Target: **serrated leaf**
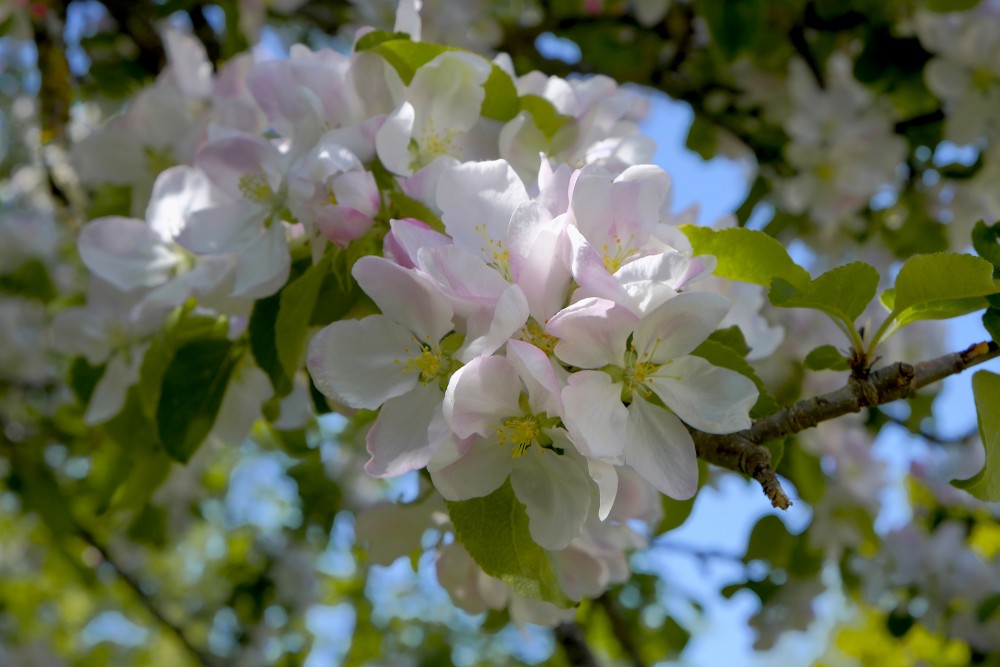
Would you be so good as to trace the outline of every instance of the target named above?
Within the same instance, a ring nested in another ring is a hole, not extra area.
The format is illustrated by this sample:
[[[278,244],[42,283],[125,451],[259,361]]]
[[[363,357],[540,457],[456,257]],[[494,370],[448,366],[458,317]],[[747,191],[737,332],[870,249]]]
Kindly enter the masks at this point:
[[[570,117],[559,113],[550,101],[538,95],[527,94],[520,97],[520,107],[531,115],[537,127],[547,140],[551,141],[556,132],[571,121]]]
[[[798,287],[781,278],[775,279],[768,294],[772,305],[789,308],[806,308],[819,310],[843,322],[849,327],[875,297],[880,277],[878,271],[870,265],[862,262],[855,262],[831,270],[805,284]]]
[[[806,356],[803,363],[806,368],[812,370],[829,370],[844,371],[849,369],[849,365],[843,353],[832,345],[824,345],[811,350]]]
[[[979,473],[966,480],[956,480],[951,483],[958,488],[963,489],[978,499],[988,502],[1000,501],[1000,375],[987,371],[979,371],[973,376],[972,384],[978,416],[979,432],[986,454],[984,467]]]
[[[731,228],[716,231],[708,228],[685,224],[681,229],[691,242],[695,255],[713,255],[719,261],[714,275],[769,287],[775,279],[781,279],[798,288],[809,283],[811,278],[808,272],[794,262],[780,242],[763,232],[741,228]]]
[[[951,301],[989,295],[1000,291],[1000,284],[993,280],[993,265],[986,260],[972,255],[948,253],[937,253],[915,256],[906,261],[900,270],[895,285],[894,312],[900,313],[911,307],[936,301]]]
[[[533,599],[546,601],[561,607],[568,607],[572,604],[561,590],[555,576],[548,553],[534,542],[529,533],[527,511],[515,496],[508,479],[502,486],[488,496],[463,501],[446,503],[457,539],[466,549],[472,558],[486,573],[503,581],[520,595]]]
[[[716,366],[729,369],[747,377],[753,381],[759,392],[759,398],[750,412],[750,416],[754,418],[765,416],[777,410],[779,406],[773,397],[768,393],[767,388],[751,366],[738,352],[722,343],[710,339],[705,341],[690,354],[703,358]]]
[[[225,339],[203,339],[189,342],[178,349],[164,375],[161,394],[157,409],[156,418],[159,437],[169,455],[182,463],[186,462],[209,434],[219,411],[231,375],[240,355],[234,353],[234,343]]]

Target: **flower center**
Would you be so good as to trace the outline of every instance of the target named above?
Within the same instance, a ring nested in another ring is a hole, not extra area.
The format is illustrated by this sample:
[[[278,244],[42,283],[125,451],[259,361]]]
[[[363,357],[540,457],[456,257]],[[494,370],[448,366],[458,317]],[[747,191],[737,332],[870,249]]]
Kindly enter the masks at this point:
[[[614,274],[637,249],[630,248],[631,236],[624,245],[621,239],[617,236],[613,238],[613,244],[607,243],[603,244],[601,248],[601,253],[603,265],[609,273]]]
[[[535,320],[529,317],[527,323],[523,326],[519,332],[519,339],[529,343],[540,349],[548,355],[552,354],[558,339],[544,331],[541,325]]]
[[[403,373],[418,373],[420,383],[424,385],[437,382],[441,389],[445,390],[452,374],[462,365],[452,357],[461,346],[464,339],[461,335],[453,333],[444,337],[439,344],[431,345],[413,337],[412,341],[421,348],[419,355],[411,357],[405,361]],[[409,356],[413,348],[407,347],[402,351]],[[399,360],[395,363],[403,363]]]
[[[514,446],[512,454],[514,458],[520,458],[526,451],[529,446],[537,441],[542,434],[541,426],[536,416],[529,416],[525,417],[511,417],[503,420],[497,430],[500,445],[509,442]]]

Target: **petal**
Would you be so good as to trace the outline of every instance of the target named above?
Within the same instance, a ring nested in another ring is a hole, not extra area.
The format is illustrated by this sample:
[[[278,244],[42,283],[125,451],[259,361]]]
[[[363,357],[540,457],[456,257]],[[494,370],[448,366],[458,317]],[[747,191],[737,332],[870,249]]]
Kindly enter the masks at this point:
[[[452,239],[431,229],[424,222],[411,218],[395,219],[390,221],[391,230],[384,238],[383,255],[405,268],[415,268],[417,260],[418,251],[424,247],[434,248],[450,244]]]
[[[495,429],[503,418],[522,414],[518,401],[523,386],[514,366],[504,357],[490,356],[475,358],[456,372],[449,381],[444,400],[444,417],[458,438],[467,438],[474,434],[486,436]]]
[[[514,366],[528,391],[529,400],[532,410],[544,412],[552,416],[562,416],[563,412],[561,395],[562,387],[549,358],[544,352],[532,344],[518,340],[509,340],[507,344],[506,357]]]
[[[641,358],[649,357],[656,364],[688,354],[708,338],[728,312],[730,305],[726,298],[713,293],[703,292],[682,293],[669,299],[644,317],[634,333],[633,342],[635,348]]]
[[[562,390],[562,399],[565,411],[565,423],[577,450],[586,457],[618,464],[624,463],[624,444],[627,431],[628,412],[621,400],[621,385],[613,382],[609,375],[601,371],[580,371],[570,375],[567,386]]]
[[[190,214],[194,211],[212,206],[217,203],[216,191],[207,177],[201,170],[186,166],[176,166],[168,169],[160,173],[155,182],[149,204],[146,210],[146,219],[149,225],[153,229],[164,239],[176,239],[187,225]]]
[[[437,468],[429,464],[428,469],[435,487],[446,500],[455,501],[486,496],[499,488],[511,473],[513,462],[510,448],[499,445],[494,437],[490,439],[477,439],[477,443],[462,457],[446,466]]]
[[[646,381],[664,403],[685,422],[695,428],[710,433],[730,433],[751,427],[749,411],[757,401],[759,393],[752,380],[734,371],[713,365],[703,358],[692,356],[685,356],[672,360]]]
[[[128,354],[120,353],[114,355],[108,363],[105,371],[94,388],[83,422],[89,426],[104,422],[115,416],[123,407],[128,389],[139,381],[139,374],[148,344],[143,345],[130,349]]]
[[[383,405],[366,438],[367,450],[372,457],[365,465],[365,472],[376,477],[395,477],[425,467],[432,457],[437,444],[428,438],[428,429],[436,414],[441,408],[443,394],[436,385],[416,385],[412,391],[387,401]]]
[[[414,130],[418,143],[431,138],[427,133],[434,134],[436,139],[440,133],[463,132],[468,131],[478,119],[485,94],[483,86],[492,71],[491,63],[480,56],[464,52],[446,51],[419,68],[415,73],[406,94],[416,111]]]
[[[598,517],[602,522],[608,517],[615,503],[619,485],[619,477],[618,472],[614,465],[588,457],[587,461],[589,474],[596,484],[599,491],[599,506]]]
[[[580,458],[569,453],[559,455],[550,450],[533,447],[516,461],[510,476],[512,487],[516,496],[525,506],[529,519],[529,532],[536,543],[546,549],[555,550],[564,548],[578,535],[588,515],[593,494],[592,481]]]
[[[690,434],[677,417],[662,408],[641,400],[635,400],[628,408],[628,430],[625,442],[625,462],[663,494],[679,500],[690,498],[696,493],[698,485],[698,471],[695,446]]]
[[[257,299],[269,296],[276,292],[286,283],[290,269],[291,260],[283,226],[277,222],[266,229],[255,240],[240,251],[236,267],[233,296]]]
[[[506,238],[508,225],[512,214],[519,204],[528,200],[528,195],[520,179],[504,159],[482,162],[466,162],[441,175],[437,190],[437,200],[442,212],[442,219],[448,233],[461,246],[473,252],[478,251],[485,260],[492,261],[492,249],[487,240],[501,241]]]
[[[408,102],[404,102],[401,107],[388,116],[376,134],[376,151],[379,159],[385,167],[393,173],[408,176],[413,173],[411,166],[413,159],[409,147],[414,125],[415,115],[414,107]]]
[[[307,367],[317,388],[325,395],[354,408],[376,409],[387,400],[411,391],[418,383],[418,374],[414,372],[406,373],[404,365],[407,360],[419,356],[420,346],[408,329],[381,315],[375,315],[359,320],[345,320],[332,323],[317,333],[308,346]]]
[[[497,301],[493,312],[485,311],[467,324],[466,341],[457,356],[464,361],[476,356],[492,354],[502,346],[520,329],[525,325],[528,317],[528,307],[526,297],[517,285],[509,285]]]
[[[640,319],[626,308],[606,299],[596,298],[585,298],[571,305],[554,315],[547,323],[545,331],[559,339],[554,349],[555,355],[564,362],[582,368],[599,368],[610,363],[619,365],[623,363],[627,340]]]
[[[539,202],[527,202],[516,209],[511,218],[507,234],[507,245],[509,252],[511,274],[527,297],[531,314],[538,322],[544,322],[566,303],[571,277],[569,258],[570,246],[563,218],[553,220],[546,209]]]
[[[388,259],[372,256],[364,256],[355,263],[352,273],[361,287],[372,299],[384,314],[407,327],[425,341],[436,343],[453,329],[453,309],[437,287],[428,279],[416,271],[405,269]]]
[[[141,287],[148,287],[160,284],[167,280],[180,258],[163,241],[160,236],[143,221],[121,217],[113,216],[96,219],[84,226],[78,237],[78,247],[82,260],[89,270],[121,290],[128,291]]]

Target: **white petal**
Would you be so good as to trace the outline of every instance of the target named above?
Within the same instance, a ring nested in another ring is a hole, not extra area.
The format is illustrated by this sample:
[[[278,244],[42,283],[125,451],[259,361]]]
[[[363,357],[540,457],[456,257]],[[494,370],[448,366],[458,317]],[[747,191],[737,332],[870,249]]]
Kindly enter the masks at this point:
[[[523,293],[517,285],[509,285],[497,301],[493,311],[484,311],[467,323],[467,339],[457,356],[464,361],[480,355],[492,354],[502,346],[526,323],[529,311],[527,301]]]
[[[731,370],[714,366],[702,357],[685,356],[674,360],[661,368],[647,382],[665,404],[685,422],[697,429],[711,433],[729,433],[749,428],[751,423],[748,413],[758,399],[759,393],[754,383],[747,377]]]
[[[504,357],[489,356],[475,358],[457,371],[450,379],[444,402],[444,417],[458,438],[467,438],[474,434],[486,437],[504,418],[521,414],[518,400],[523,386],[514,366]]]
[[[642,322],[635,330],[633,343],[641,358],[651,355],[651,360],[658,363],[688,354],[708,338],[728,312],[730,305],[726,298],[716,294],[705,292],[690,292],[680,294],[668,300],[642,318]]]
[[[258,238],[240,251],[236,268],[233,296],[258,299],[272,295],[286,283],[289,274],[291,261],[284,230],[280,223],[275,223],[261,233]]]
[[[563,410],[561,395],[562,386],[556,375],[551,361],[544,352],[532,344],[518,340],[507,341],[506,357],[514,366],[528,391],[529,400],[532,410],[544,412],[552,416],[562,416]]]
[[[241,361],[235,370],[226,390],[211,432],[212,437],[223,443],[231,445],[240,445],[254,423],[261,415],[261,406],[275,394],[269,376],[255,364],[247,354]]]
[[[695,446],[690,434],[677,417],[662,408],[637,399],[628,408],[628,433],[625,444],[625,462],[662,493],[679,500],[690,498],[696,493],[698,485],[698,471]]]
[[[602,522],[607,518],[611,511],[617,497],[619,482],[619,476],[615,466],[595,459],[587,458],[589,474],[598,487],[600,499],[598,517]]]
[[[442,219],[448,232],[458,244],[471,251],[478,251],[485,260],[492,261],[492,249],[487,242],[489,239],[501,241],[506,238],[508,224],[512,214],[518,205],[529,199],[523,184],[509,164],[504,159],[484,162],[466,162],[442,174],[438,183],[437,200],[442,212]]]
[[[546,332],[559,339],[554,349],[556,356],[566,363],[583,368],[599,368],[610,363],[623,364],[627,338],[639,322],[639,318],[626,308],[606,299],[587,298],[574,303],[553,316],[546,325]]]
[[[441,405],[443,394],[434,384],[417,386],[410,392],[387,401],[382,407],[366,438],[367,450],[372,457],[365,465],[365,472],[376,477],[394,477],[425,467],[433,455],[436,443],[429,442],[428,429]]]
[[[518,499],[525,505],[529,520],[529,531],[534,541],[545,549],[555,550],[564,548],[578,535],[589,512],[593,491],[592,482],[580,458],[568,452],[561,456],[549,450],[532,446],[515,464],[511,476],[511,484]]]
[[[428,467],[434,486],[446,500],[454,501],[486,496],[496,490],[511,473],[513,462],[510,448],[498,444],[496,438],[479,440],[464,456],[444,467]]]
[[[84,226],[78,237],[78,247],[82,260],[90,271],[124,291],[130,291],[139,287],[148,287],[160,284],[168,279],[179,258],[163,241],[160,236],[143,221],[122,217],[112,216],[97,219]]]
[[[207,177],[200,169],[186,166],[176,166],[163,171],[156,179],[146,212],[146,219],[149,225],[153,229],[164,239],[176,239],[187,225],[191,212],[210,207],[217,203],[216,191]]]
[[[601,371],[579,371],[570,375],[567,386],[562,390],[562,399],[565,411],[565,423],[577,450],[586,457],[618,464],[624,463],[624,443],[626,438],[628,413],[621,400],[621,385],[613,382],[609,375]]]
[[[413,159],[409,149],[415,117],[414,107],[407,101],[398,109],[388,116],[376,134],[376,151],[381,162],[386,168],[394,173],[407,176],[413,173],[411,166]]]
[[[406,328],[381,315],[377,315],[358,320],[345,320],[332,323],[317,333],[308,347],[307,366],[317,388],[326,395],[354,408],[376,409],[388,399],[407,393],[417,385],[419,375],[415,372],[404,372],[406,360],[420,356],[420,345]]]
[[[431,281],[416,271],[405,269],[391,261],[380,257],[366,256],[356,262],[352,271],[360,286],[372,299],[384,314],[407,327],[425,341],[435,343],[452,330],[453,309],[445,298]]]
[[[104,422],[115,416],[123,407],[128,389],[139,381],[139,373],[148,344],[130,349],[127,356],[123,353],[118,353],[111,358],[103,374],[94,389],[83,422],[89,426]]]

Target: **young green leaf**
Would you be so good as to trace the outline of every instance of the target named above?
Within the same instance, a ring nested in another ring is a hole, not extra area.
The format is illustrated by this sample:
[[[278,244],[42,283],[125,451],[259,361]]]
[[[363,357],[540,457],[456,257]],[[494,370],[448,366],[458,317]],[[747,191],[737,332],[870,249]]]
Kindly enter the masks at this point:
[[[979,371],[973,376],[972,385],[978,416],[979,431],[986,453],[984,468],[977,474],[967,480],[956,480],[951,483],[958,488],[963,489],[978,499],[988,502],[1000,502],[1000,375],[987,371]]]
[[[540,96],[532,94],[527,94],[520,97],[520,103],[521,109],[531,114],[535,124],[547,140],[551,141],[556,132],[572,119],[559,113],[550,101]]]
[[[316,264],[310,267],[299,277],[287,285],[281,292],[276,320],[274,325],[278,359],[286,377],[291,378],[298,370],[305,346],[309,323],[323,282],[328,273],[331,255],[328,253]]]
[[[807,354],[804,360],[804,365],[807,369],[814,370],[829,370],[844,371],[849,369],[848,363],[844,355],[837,348],[832,345],[823,345],[812,350]]]
[[[896,280],[893,309],[898,314],[914,306],[939,301],[948,301],[985,296],[1000,291],[1000,284],[993,280],[993,265],[986,260],[972,255],[948,253],[938,253],[912,257],[904,263]]]
[[[976,223],[972,232],[972,241],[975,251],[983,258],[990,262],[996,267],[1000,267],[1000,222],[987,226],[983,220]]]
[[[529,533],[527,511],[515,496],[509,481],[486,497],[446,503],[458,540],[484,572],[505,582],[518,594],[533,599],[546,601],[561,607],[568,607],[572,604],[563,593],[556,579],[548,553],[534,542]]]
[[[862,262],[855,262],[831,270],[806,284],[798,288],[781,278],[776,278],[771,287],[769,294],[770,301],[774,306],[790,308],[806,308],[819,310],[851,327],[875,296],[880,277],[878,271],[870,265]]]
[[[681,229],[691,242],[695,255],[714,255],[719,262],[714,275],[769,287],[775,279],[782,279],[797,289],[808,284],[811,278],[808,272],[794,262],[780,242],[763,232],[741,228],[731,228],[716,231],[708,228],[685,224]]]

